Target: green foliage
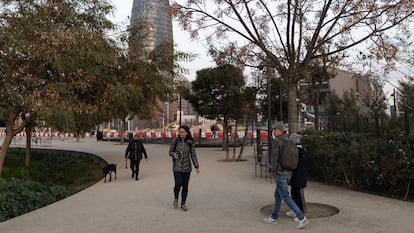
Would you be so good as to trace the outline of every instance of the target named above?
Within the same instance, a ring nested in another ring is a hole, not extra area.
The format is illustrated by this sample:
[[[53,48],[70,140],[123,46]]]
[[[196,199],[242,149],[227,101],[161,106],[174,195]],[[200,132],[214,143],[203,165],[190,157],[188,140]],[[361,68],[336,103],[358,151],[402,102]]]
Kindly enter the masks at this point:
[[[33,153],[32,156],[32,163],[30,169],[30,175],[32,179],[36,180],[48,185],[59,184],[64,185],[73,183],[79,178],[87,175],[88,168],[90,163],[92,163],[91,159],[82,157],[74,157],[67,154],[62,154],[58,155]]]
[[[387,139],[379,139],[369,134],[341,133],[329,133],[313,131],[306,131],[301,141],[308,151],[310,156],[309,169],[309,175],[313,179],[329,183],[344,185],[356,190],[374,192],[406,198],[413,190],[411,184],[414,180],[414,137],[406,137],[396,134],[392,135]]]
[[[23,166],[24,160],[24,150],[9,150],[12,152],[8,154],[3,175],[4,178],[17,178],[37,181],[49,185],[68,185],[78,181],[80,177],[88,177],[88,173],[90,164],[93,164],[93,160],[86,157],[75,157],[65,153],[59,154],[32,152],[31,164],[30,168],[26,168]]]
[[[288,114],[287,103],[287,94],[285,86],[281,80],[282,79],[276,79],[272,78],[270,84],[271,82],[271,93],[270,97],[271,97],[270,101],[271,105],[271,116],[275,116],[280,120],[287,119]],[[263,85],[263,86],[259,91],[258,101],[262,112],[267,113],[268,105],[267,85]],[[267,114],[263,114],[263,120],[266,121],[268,117]],[[280,115],[283,114],[283,116]]]
[[[92,159],[84,157],[76,157],[66,153],[58,154],[32,152],[32,160],[30,168],[24,168],[24,150],[13,148],[8,150],[8,153],[2,180],[0,178],[0,221],[17,216],[41,207],[50,204],[84,188],[95,182],[97,177],[92,174],[94,162]]]
[[[0,221],[2,221],[15,217],[57,201],[66,197],[70,194],[64,186],[50,186],[34,181],[26,181],[12,178],[8,180],[4,179],[0,179]]]
[[[204,69],[197,72],[196,80],[192,82],[192,92],[187,93],[186,97],[197,112],[201,115],[211,119],[224,116],[234,119],[240,118],[242,114],[242,102],[241,104],[242,88],[246,85],[242,71],[236,67],[231,65],[220,65],[219,67]]]

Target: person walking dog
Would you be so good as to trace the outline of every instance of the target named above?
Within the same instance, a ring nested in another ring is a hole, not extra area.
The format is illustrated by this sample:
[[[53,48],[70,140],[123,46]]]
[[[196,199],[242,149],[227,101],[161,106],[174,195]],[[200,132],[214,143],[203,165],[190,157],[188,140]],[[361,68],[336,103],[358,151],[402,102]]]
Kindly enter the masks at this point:
[[[130,141],[126,149],[125,155],[125,159],[129,158],[130,160],[130,168],[132,172],[131,176],[133,179],[135,175],[135,180],[139,180],[138,176],[139,174],[139,170],[140,162],[143,157],[141,156],[144,155],[146,160],[147,159],[148,159],[147,153],[138,133],[136,133],[132,141]]]

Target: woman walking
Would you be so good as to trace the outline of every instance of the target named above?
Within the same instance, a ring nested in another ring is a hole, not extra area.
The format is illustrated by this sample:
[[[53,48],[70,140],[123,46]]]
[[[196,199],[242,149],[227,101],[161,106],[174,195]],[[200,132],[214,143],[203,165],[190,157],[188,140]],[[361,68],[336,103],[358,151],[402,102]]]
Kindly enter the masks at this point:
[[[174,208],[178,208],[178,201],[180,190],[181,192],[181,208],[184,212],[188,210],[185,204],[187,199],[188,192],[188,188],[190,176],[192,169],[192,164],[195,168],[198,175],[200,171],[198,161],[194,145],[194,140],[192,136],[188,126],[183,125],[179,127],[179,133],[178,138],[172,141],[171,146],[170,144],[169,154],[172,158],[173,162],[173,171],[175,184],[174,187],[174,200],[173,204]]]
[[[141,140],[140,139],[138,132],[134,137],[133,141],[130,141],[127,147],[125,154],[125,159],[129,158],[130,160],[130,167],[132,172],[131,176],[133,179],[135,175],[135,180],[139,180],[138,176],[139,174],[139,170],[140,162],[143,157],[142,155],[144,155],[146,160],[147,159],[148,159],[147,153],[143,144]]]

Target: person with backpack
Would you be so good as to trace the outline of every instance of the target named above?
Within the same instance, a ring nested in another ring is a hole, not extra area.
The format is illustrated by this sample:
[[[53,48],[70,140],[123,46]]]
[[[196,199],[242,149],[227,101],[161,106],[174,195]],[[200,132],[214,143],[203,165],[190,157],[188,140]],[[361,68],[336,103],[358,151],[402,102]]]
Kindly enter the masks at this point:
[[[135,178],[138,182],[138,178],[140,162],[143,157],[143,153],[145,157],[145,159],[148,159],[147,153],[143,144],[141,140],[139,140],[140,138],[138,133],[136,133],[132,141],[130,141],[127,147],[125,154],[125,159],[129,158],[130,160],[130,168],[132,172],[131,178]]]
[[[301,189],[305,188],[307,184],[307,163],[308,155],[306,150],[302,147],[301,142],[301,135],[296,133],[289,136],[290,140],[295,143],[298,149],[298,163],[296,168],[292,172],[292,176],[290,182],[291,190],[291,194],[292,198],[300,209],[304,211],[302,194]],[[296,217],[296,214],[291,210],[286,213],[286,215],[292,217]]]
[[[199,165],[196,153],[194,144],[194,140],[191,134],[189,127],[185,125],[179,126],[179,133],[178,138],[174,139],[170,145],[169,154],[172,158],[173,164],[173,171],[175,184],[174,187],[174,197],[173,206],[176,210],[178,207],[178,201],[180,190],[181,192],[181,208],[183,211],[187,211],[186,202],[188,194],[188,189],[191,171],[192,171],[192,163],[195,168],[198,175],[200,172]]]
[[[294,164],[295,160],[297,165],[298,150],[295,151],[296,146],[292,147],[292,143],[289,141],[287,136],[284,132],[284,127],[283,122],[278,122],[272,125],[272,131],[274,138],[271,145],[271,149],[269,157],[269,166],[274,176],[276,187],[275,186],[274,197],[275,201],[273,210],[270,216],[262,220],[266,223],[271,224],[277,224],[282,199],[286,204],[296,215],[295,221],[297,221],[296,228],[301,229],[310,222],[293,200],[289,194],[288,187],[292,174],[292,167],[287,168],[282,166],[282,164],[289,165]],[[292,157],[290,161],[288,156]]]

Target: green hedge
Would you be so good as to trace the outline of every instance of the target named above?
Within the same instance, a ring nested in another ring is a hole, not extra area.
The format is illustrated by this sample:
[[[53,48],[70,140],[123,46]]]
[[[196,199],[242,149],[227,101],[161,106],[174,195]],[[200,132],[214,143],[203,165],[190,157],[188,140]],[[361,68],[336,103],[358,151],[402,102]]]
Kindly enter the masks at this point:
[[[406,199],[413,194],[414,178],[414,136],[407,137],[397,133],[388,135],[386,139],[377,138],[369,134],[341,133],[328,133],[313,131],[306,131],[303,136],[302,143],[309,153],[309,178],[315,180],[333,184],[337,184],[344,185],[356,190],[368,192],[380,193],[386,195],[390,195]]]
[[[0,222],[23,214],[55,202],[68,196],[70,192],[63,186],[56,185],[54,186],[50,186],[34,181],[28,181],[12,178],[10,179],[0,179]]]
[[[30,168],[24,167],[24,149],[15,148],[11,148],[8,152],[3,170],[2,179],[0,179],[0,222],[34,210],[64,198],[93,184],[103,177],[99,164],[96,164],[92,158],[87,157],[73,156],[69,153],[62,153],[42,152],[32,151],[31,164]]]

